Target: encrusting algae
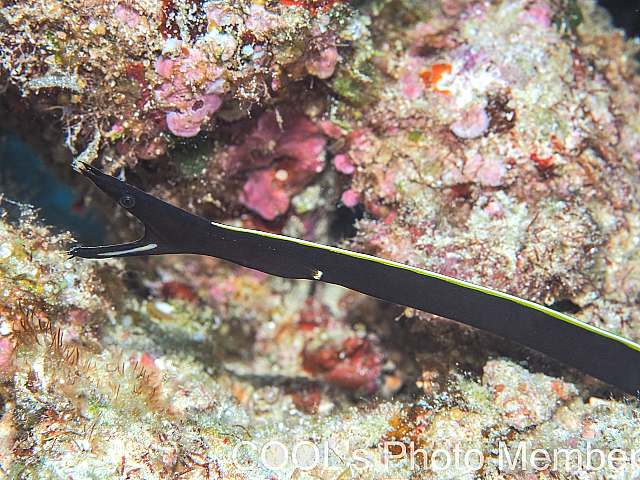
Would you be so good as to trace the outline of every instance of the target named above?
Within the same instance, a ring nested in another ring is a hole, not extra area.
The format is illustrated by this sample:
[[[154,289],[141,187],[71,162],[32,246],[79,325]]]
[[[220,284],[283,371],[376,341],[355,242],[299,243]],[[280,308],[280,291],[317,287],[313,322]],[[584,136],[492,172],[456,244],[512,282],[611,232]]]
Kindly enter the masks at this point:
[[[330,1],[65,1],[0,2],[0,123],[17,128],[48,152],[44,163],[70,180],[72,158],[86,161],[184,209],[213,220],[348,247],[502,290],[567,312],[584,321],[637,341],[639,334],[640,220],[637,191],[640,156],[640,82],[636,60],[639,44],[611,26],[605,12],[591,0],[334,2]],[[614,401],[604,385],[540,355],[438,317],[382,303],[341,288],[273,278],[210,258],[185,256],[155,257],[128,263],[118,260],[87,261],[67,256],[72,237],[42,226],[31,208],[4,201],[0,225],[0,478],[334,478],[636,478],[639,466],[638,409],[634,400]],[[87,184],[73,177],[74,188],[107,219],[118,242],[138,238],[135,223]],[[574,452],[568,462],[548,466],[535,450]],[[617,459],[596,469],[588,451]]]

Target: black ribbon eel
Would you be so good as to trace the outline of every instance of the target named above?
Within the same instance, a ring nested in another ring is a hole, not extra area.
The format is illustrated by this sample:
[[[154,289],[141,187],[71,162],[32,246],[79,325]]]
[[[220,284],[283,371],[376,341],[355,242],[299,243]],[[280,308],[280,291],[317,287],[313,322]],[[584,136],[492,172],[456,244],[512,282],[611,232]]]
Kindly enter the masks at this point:
[[[92,247],[75,247],[68,252],[74,257],[97,258],[169,254],[195,254],[212,256],[273,275],[286,278],[314,280],[339,285],[381,299],[455,320],[516,342],[541,352],[634,395],[638,394],[640,386],[640,345],[617,335],[590,325],[542,305],[485,287],[433,272],[364,254],[271,233],[230,226],[206,220],[167,203],[102,172],[88,164],[80,164],[78,170],[105,193],[144,224],[145,234],[141,239],[128,244]]]

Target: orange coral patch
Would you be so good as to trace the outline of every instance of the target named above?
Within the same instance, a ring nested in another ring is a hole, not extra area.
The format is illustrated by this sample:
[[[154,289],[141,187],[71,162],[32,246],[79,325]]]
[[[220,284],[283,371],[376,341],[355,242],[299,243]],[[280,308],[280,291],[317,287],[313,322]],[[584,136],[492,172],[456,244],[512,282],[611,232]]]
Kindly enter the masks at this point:
[[[439,89],[437,85],[439,80],[443,77],[444,74],[452,73],[452,66],[448,64],[434,64],[432,67],[432,82],[436,90],[447,95],[450,91],[442,89]]]
[[[431,83],[431,71],[427,70],[424,70],[420,75],[421,78],[425,86],[425,87],[429,87]]]

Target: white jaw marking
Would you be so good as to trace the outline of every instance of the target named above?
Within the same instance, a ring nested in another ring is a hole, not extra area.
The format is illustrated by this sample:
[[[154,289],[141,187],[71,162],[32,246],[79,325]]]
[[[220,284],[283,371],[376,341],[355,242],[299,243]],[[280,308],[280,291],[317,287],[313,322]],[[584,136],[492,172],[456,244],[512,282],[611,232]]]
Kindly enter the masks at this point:
[[[122,255],[130,253],[138,252],[142,252],[146,251],[151,250],[157,247],[157,244],[148,244],[148,245],[122,251],[114,252],[110,252],[98,253],[98,255],[103,256],[111,256]]]

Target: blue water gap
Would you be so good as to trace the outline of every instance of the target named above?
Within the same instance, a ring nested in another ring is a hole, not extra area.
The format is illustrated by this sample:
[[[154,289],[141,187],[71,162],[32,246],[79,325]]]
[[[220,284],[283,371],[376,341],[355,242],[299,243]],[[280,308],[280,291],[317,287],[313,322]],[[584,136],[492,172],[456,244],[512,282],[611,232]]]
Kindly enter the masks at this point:
[[[31,204],[38,209],[38,216],[53,232],[70,231],[78,242],[92,245],[104,243],[106,237],[106,229],[92,210],[82,206],[81,199],[76,197],[68,186],[54,174],[47,170],[34,151],[24,144],[15,132],[0,129],[0,193],[4,193],[5,197],[16,202]]]

